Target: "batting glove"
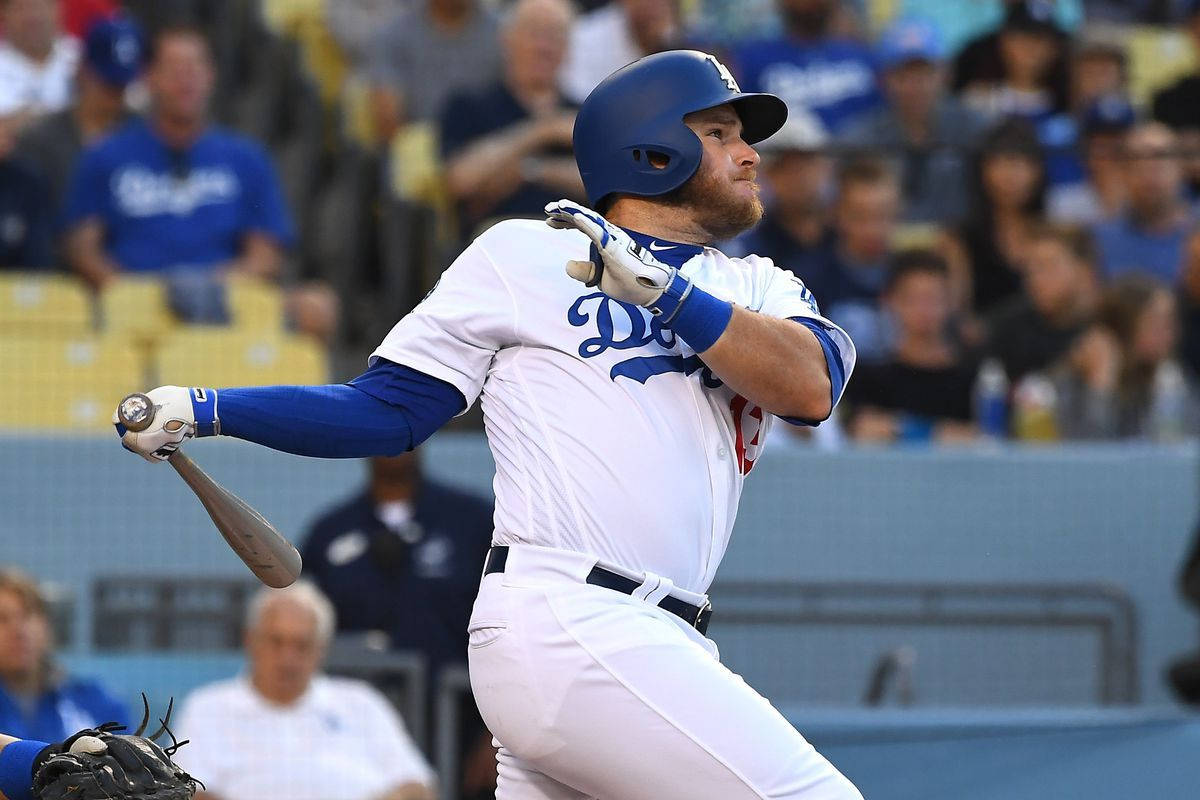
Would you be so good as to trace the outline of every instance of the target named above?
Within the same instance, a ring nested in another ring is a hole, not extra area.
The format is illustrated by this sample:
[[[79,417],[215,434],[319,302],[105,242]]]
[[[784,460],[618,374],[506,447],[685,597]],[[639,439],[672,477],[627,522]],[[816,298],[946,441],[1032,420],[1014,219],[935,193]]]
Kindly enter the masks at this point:
[[[197,435],[209,435],[219,433],[219,423],[216,418],[216,392],[210,389],[162,386],[145,393],[153,405],[151,423],[145,430],[131,431],[121,422],[118,411],[114,411],[112,421],[124,447],[153,463],[167,460],[183,443]]]
[[[682,302],[691,292],[692,284],[673,267],[661,262],[619,227],[609,222],[596,212],[565,199],[546,205],[547,224],[556,229],[576,228],[592,240],[591,261],[570,260],[565,267],[568,275],[590,287],[596,287],[614,299],[646,307],[654,314],[662,316],[664,324],[668,324]]]

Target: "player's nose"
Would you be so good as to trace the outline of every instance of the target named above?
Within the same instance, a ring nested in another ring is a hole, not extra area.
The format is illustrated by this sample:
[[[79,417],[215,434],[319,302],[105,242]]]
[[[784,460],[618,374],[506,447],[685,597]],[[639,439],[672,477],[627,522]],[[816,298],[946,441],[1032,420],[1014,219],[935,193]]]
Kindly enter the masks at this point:
[[[758,165],[761,159],[757,151],[749,144],[739,138],[736,144],[732,155],[736,163],[743,167],[754,168]]]

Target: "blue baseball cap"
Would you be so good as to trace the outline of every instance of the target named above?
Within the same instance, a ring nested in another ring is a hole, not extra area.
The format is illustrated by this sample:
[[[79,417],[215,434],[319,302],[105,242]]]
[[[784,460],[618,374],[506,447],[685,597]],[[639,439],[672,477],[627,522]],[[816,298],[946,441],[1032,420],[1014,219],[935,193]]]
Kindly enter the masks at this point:
[[[924,61],[934,63],[942,61],[945,55],[941,36],[937,28],[926,20],[909,18],[897,22],[891,26],[881,35],[877,47],[877,62],[882,69],[889,69],[904,63],[915,61]]]
[[[98,19],[89,29],[85,38],[85,60],[87,65],[106,82],[116,87],[124,87],[133,81],[140,73],[144,64],[146,52],[146,39],[140,26],[131,18],[119,16]]]
[[[1096,133],[1117,133],[1126,131],[1133,127],[1137,120],[1136,112],[1127,98],[1119,94],[1107,94],[1098,98],[1085,108],[1081,122],[1081,129],[1084,135]]]

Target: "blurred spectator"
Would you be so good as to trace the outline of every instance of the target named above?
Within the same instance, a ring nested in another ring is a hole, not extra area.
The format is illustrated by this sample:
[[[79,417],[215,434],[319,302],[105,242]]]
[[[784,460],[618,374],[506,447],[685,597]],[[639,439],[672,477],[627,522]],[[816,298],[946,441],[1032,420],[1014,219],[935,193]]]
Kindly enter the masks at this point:
[[[1100,288],[1094,243],[1085,229],[1060,225],[1040,225],[1031,230],[1024,274],[1024,293],[1002,304],[987,321],[986,355],[997,357],[1003,366],[1011,384],[1015,385],[1028,373],[1043,370],[1065,354],[1094,318],[1100,297]]]
[[[141,27],[129,18],[117,17],[98,20],[88,31],[85,42],[83,58],[75,78],[75,93],[72,105],[45,117],[26,129],[19,142],[20,154],[38,166],[48,182],[52,207],[56,214],[61,213],[74,169],[83,150],[111,132],[130,114],[125,104],[125,88],[140,75],[144,60],[145,42]]]
[[[898,21],[881,36],[877,55],[888,106],[867,114],[849,127],[845,140],[850,146],[877,149],[899,160],[905,220],[937,223],[959,219],[967,206],[966,161],[983,129],[983,119],[946,95],[942,62],[944,55],[936,28],[925,20]]]
[[[1194,375],[1200,375],[1200,231],[1193,231],[1189,236],[1185,252],[1185,258],[1180,281],[1180,293],[1181,339],[1180,357]]]
[[[583,200],[583,185],[570,150],[574,112],[558,90],[558,78],[571,26],[572,10],[567,0],[517,0],[502,25],[504,65],[500,81],[483,90],[452,95],[441,116],[441,142],[449,190],[457,202],[460,216],[460,235],[471,236],[480,223],[492,217],[542,217],[545,204],[565,196]]]
[[[1125,96],[1114,94],[1101,97],[1083,111],[1078,142],[1083,169],[1079,180],[1060,183],[1048,189],[1046,198],[1047,216],[1059,222],[1092,224],[1117,216],[1124,208],[1126,200],[1125,174],[1122,153],[1125,135],[1137,122],[1135,111]]]
[[[850,333],[855,342],[860,359],[867,360],[883,356],[888,342],[888,332],[878,303],[888,271],[888,265],[900,208],[899,185],[895,175],[883,161],[859,157],[847,162],[838,171],[836,200],[834,205],[832,233],[823,241],[821,254],[807,274],[801,276],[819,304],[825,316],[836,322]]]
[[[1071,107],[1077,113],[1085,113],[1104,97],[1127,95],[1129,90],[1129,69],[1128,58],[1121,36],[1124,31],[1113,31],[1109,29],[1084,30],[1073,49],[1071,60]]]
[[[0,28],[5,36],[0,42],[0,117],[13,118],[19,130],[40,115],[66,107],[71,97],[71,84],[80,56],[78,40],[61,34],[59,27],[59,3],[55,0],[0,0]]]
[[[0,568],[0,730],[17,737],[45,741],[59,741],[83,728],[92,728],[109,721],[129,724],[127,709],[106,690],[94,681],[67,676],[54,661],[52,635],[47,602],[37,585],[29,576],[10,568]]]
[[[466,662],[468,623],[484,558],[492,539],[492,502],[423,476],[417,452],[371,460],[369,482],[362,492],[332,509],[313,523],[301,548],[306,571],[328,595],[337,609],[340,632],[384,631],[393,648],[418,651],[426,657],[430,671],[425,702],[429,718],[434,720],[434,697],[441,668]],[[460,785],[471,794],[495,785],[495,760],[490,738],[473,704],[464,710],[461,737],[465,750],[459,754],[465,769]],[[414,608],[426,609],[424,613],[412,614]]]
[[[326,24],[353,71],[365,71],[369,66],[379,33],[381,20],[392,20],[413,6],[412,0],[338,0],[323,4]]]
[[[417,649],[427,655],[434,673],[444,664],[465,662],[467,642],[466,628],[484,559],[492,537],[492,503],[482,498],[424,477],[418,455],[414,452],[395,457],[371,459],[368,485],[360,493],[324,514],[312,524],[302,549],[306,572],[328,595],[338,611],[339,631],[385,631],[396,649]],[[431,613],[414,615],[409,610],[418,607],[432,609]]]
[[[995,30],[1001,25],[1009,7],[1020,0],[972,0],[964,3],[959,0],[898,0],[897,16],[915,16],[936,21],[946,44],[947,53],[958,53],[977,40],[985,44],[990,42],[994,48]],[[1063,31],[1074,31],[1083,19],[1082,0],[1052,0],[1054,20]]]
[[[1169,287],[1146,275],[1129,275],[1107,286],[1098,316],[1099,323],[1083,335],[1053,373],[1057,398],[1057,419],[1060,435],[1066,439],[1133,438],[1168,440],[1195,435],[1200,429],[1200,402],[1194,383],[1173,358],[1178,340],[1178,319],[1175,296]]]
[[[1152,103],[1152,114],[1155,119],[1168,125],[1177,131],[1200,132],[1200,70],[1180,78],[1174,83],[1155,94]],[[1190,2],[1185,24],[1186,31],[1191,38],[1194,49],[1200,50],[1200,2]]]
[[[433,776],[393,707],[378,691],[363,681],[325,676],[319,672],[335,625],[333,606],[312,584],[302,581],[284,590],[262,589],[249,604],[244,642],[248,670],[240,676],[199,688],[186,699],[176,732],[193,743],[175,756],[180,765],[206,784],[196,800],[433,800]]]
[[[680,33],[679,0],[613,0],[606,5],[582,16],[572,30],[562,80],[563,91],[572,102],[579,104],[601,80],[617,69],[646,55],[679,46]]]
[[[760,170],[765,181],[768,200],[766,213],[759,225],[722,249],[731,256],[755,254],[770,258],[782,268],[792,271],[806,282],[810,274],[819,271],[827,256],[824,244],[829,235],[827,207],[831,191],[832,159],[824,151],[830,140],[820,119],[801,109],[791,111],[784,126],[771,137],[755,146],[761,157]]]
[[[1124,214],[1096,225],[1094,230],[1104,273],[1110,278],[1136,271],[1149,273],[1173,286],[1177,282],[1182,264],[1185,241],[1190,232],[1193,216],[1185,201],[1183,190],[1183,166],[1177,138],[1167,126],[1157,122],[1147,122],[1132,128],[1125,138],[1123,173],[1128,204]]]
[[[1194,192],[1200,187],[1200,69],[1181,78],[1171,85],[1155,94],[1152,103],[1152,117],[1172,128],[1179,137],[1182,151],[1186,154],[1188,178]],[[1189,10],[1185,25],[1195,53],[1200,54],[1200,2],[1188,2]]]
[[[480,0],[418,0],[382,27],[373,45],[371,58],[372,104],[378,142],[388,143],[400,126],[412,122],[434,121],[450,95],[460,90],[479,89],[492,82],[500,71],[501,59],[497,15]]]
[[[9,268],[33,270],[49,267],[53,260],[52,250],[53,210],[49,194],[44,180],[33,165],[15,155],[16,143],[13,130],[16,121],[0,119],[0,269]]]
[[[1017,0],[1006,4],[1005,20],[999,30],[968,44],[955,60],[953,86],[967,104],[986,114],[997,117],[1015,114],[1038,122],[1068,108],[1067,36],[1055,23],[1053,5],[1045,0]]]
[[[156,273],[166,277],[174,310],[185,319],[198,322],[224,322],[227,318],[223,292],[225,275],[235,274],[270,280],[279,277],[285,249],[295,237],[274,169],[261,145],[210,125],[208,107],[216,76],[208,43],[197,28],[178,26],[161,29],[152,39],[145,78],[151,105],[148,118],[135,120],[84,153],[74,174],[65,212],[68,263],[91,285],[101,289],[123,272]],[[336,323],[336,301],[328,288],[313,286],[293,290],[288,297],[288,311],[298,330],[327,339]]]
[[[971,175],[973,195],[967,220],[946,242],[952,269],[968,277],[969,293],[964,307],[982,315],[1021,291],[1021,267],[1030,227],[1040,219],[1044,208],[1045,189],[1042,151],[1032,126],[1026,121],[1013,119],[999,123],[985,134]]]
[[[928,250],[901,250],[894,258],[883,294],[883,303],[895,323],[895,345],[882,361],[859,363],[845,399],[850,410],[847,429],[857,441],[949,441],[974,439],[975,433],[972,421],[972,394],[977,368],[973,361],[965,358],[948,336],[952,296],[948,266],[938,253]]]
[[[873,55],[869,48],[857,42],[835,36],[830,29],[836,8],[833,0],[777,0],[786,35],[777,38],[746,42],[734,49],[733,62],[745,91],[763,91],[779,95],[791,109],[804,108],[816,113],[831,132],[838,133],[855,117],[879,107],[882,101],[876,82]]]

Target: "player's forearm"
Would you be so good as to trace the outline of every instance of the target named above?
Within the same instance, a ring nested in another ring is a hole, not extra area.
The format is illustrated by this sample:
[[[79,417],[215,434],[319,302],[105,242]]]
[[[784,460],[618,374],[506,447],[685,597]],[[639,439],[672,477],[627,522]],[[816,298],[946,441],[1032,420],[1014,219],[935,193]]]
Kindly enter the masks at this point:
[[[0,800],[29,800],[32,796],[31,791],[33,771],[32,767],[36,757],[46,746],[45,742],[22,740],[6,735],[0,735]]]
[[[0,757],[2,757],[4,749],[10,743],[17,741],[14,737],[0,734]],[[0,800],[8,800],[7,795],[0,788]]]
[[[774,318],[735,306],[727,327],[715,343],[700,355],[708,367],[732,389],[761,407],[779,416],[818,421],[828,417],[832,409],[832,384],[825,352],[813,331],[793,321]]]

